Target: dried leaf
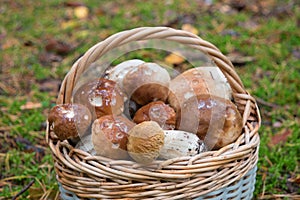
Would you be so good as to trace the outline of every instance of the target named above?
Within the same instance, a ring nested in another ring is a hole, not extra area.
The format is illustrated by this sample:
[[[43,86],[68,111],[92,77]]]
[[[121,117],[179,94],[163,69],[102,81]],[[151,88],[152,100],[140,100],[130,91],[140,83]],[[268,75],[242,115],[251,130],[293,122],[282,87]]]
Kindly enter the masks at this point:
[[[19,40],[18,40],[14,38],[7,38],[3,44],[1,46],[2,49],[4,50],[20,44]]]
[[[297,176],[293,178],[289,178],[288,181],[294,183],[295,183],[300,185],[300,174],[297,175]]]
[[[89,9],[85,6],[77,6],[79,7],[75,7],[74,10],[74,14],[77,18],[82,19],[86,19],[88,17],[89,13]]]
[[[286,142],[288,138],[292,133],[293,132],[289,129],[284,129],[284,130],[272,136],[271,140],[268,145],[271,147],[279,144],[282,143]]]
[[[182,55],[178,52],[174,52],[172,53],[166,57],[165,56],[165,60],[164,58],[165,62],[168,62],[166,63],[177,65],[183,63],[185,60]]]
[[[42,106],[42,104],[41,103],[27,102],[25,102],[27,103],[23,105],[19,108],[22,110],[29,110],[39,108],[43,107]]]
[[[42,92],[46,92],[55,94],[58,93],[61,82],[61,80],[51,79],[45,79],[39,82],[39,90]]]
[[[174,27],[174,28],[178,26],[178,24],[194,24],[197,18],[195,14],[189,14],[179,15],[179,16],[175,13],[171,11],[171,12],[164,14],[166,15],[170,15],[165,17],[167,20],[164,24],[169,27]],[[177,18],[174,18],[175,17]]]
[[[60,55],[64,55],[69,53],[72,49],[71,45],[64,42],[53,39],[49,39],[45,47],[46,50],[52,52],[54,52]]]
[[[79,22],[74,20],[68,20],[70,21],[65,21],[61,23],[61,28],[64,29],[72,29],[76,28],[80,26]]]
[[[192,33],[198,35],[199,33],[199,32],[195,27],[190,24],[183,24],[181,29]]]
[[[67,7],[78,7],[83,6],[85,5],[81,2],[66,2],[63,4]]]
[[[63,58],[61,56],[51,52],[41,52],[39,56],[39,60],[41,64],[46,65],[51,64],[53,62],[58,62],[62,61]]]
[[[250,56],[246,56],[241,53],[237,51],[234,51],[227,55],[227,56],[231,62],[235,65],[244,65],[250,62],[251,62],[255,61],[255,57]]]
[[[249,21],[242,22],[238,22],[238,26],[239,26],[252,31],[257,31],[260,27],[260,25],[258,24],[259,23],[253,20],[247,20]]]

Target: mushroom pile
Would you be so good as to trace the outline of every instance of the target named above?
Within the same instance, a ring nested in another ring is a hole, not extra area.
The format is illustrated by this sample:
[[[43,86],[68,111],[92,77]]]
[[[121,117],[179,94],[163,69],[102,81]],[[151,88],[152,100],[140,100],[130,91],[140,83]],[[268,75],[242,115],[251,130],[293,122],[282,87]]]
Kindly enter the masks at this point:
[[[242,131],[242,118],[235,105],[232,101],[232,93],[231,88],[222,72],[216,67],[196,67],[183,72],[174,78],[171,78],[167,70],[155,63],[149,63],[135,59],[125,61],[106,71],[105,76],[84,84],[75,91],[73,95],[72,103],[57,105],[51,109],[48,119],[51,128],[59,140],[77,141],[74,147],[88,152],[94,155],[98,155],[113,159],[132,159],[138,163],[147,164],[157,159],[170,159],[185,156],[193,156],[208,150],[214,150],[224,147],[237,139]]]

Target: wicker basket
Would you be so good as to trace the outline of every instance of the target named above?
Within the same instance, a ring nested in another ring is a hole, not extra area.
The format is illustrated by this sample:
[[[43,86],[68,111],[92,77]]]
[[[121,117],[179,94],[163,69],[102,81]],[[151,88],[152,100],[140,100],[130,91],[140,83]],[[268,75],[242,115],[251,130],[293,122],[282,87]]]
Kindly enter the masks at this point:
[[[210,56],[213,61],[225,75],[233,90],[233,99],[243,117],[244,131],[235,142],[215,151],[204,152],[193,157],[180,157],[175,159],[154,161],[151,165],[146,167],[133,161],[121,160],[113,160],[99,156],[93,156],[86,152],[75,148],[66,140],[62,142],[56,139],[55,135],[48,125],[46,139],[53,154],[57,179],[60,185],[61,197],[67,199],[170,199],[251,199],[254,187],[258,156],[259,140],[258,130],[261,122],[259,111],[255,100],[245,89],[231,62],[215,46],[193,34],[185,31],[164,27],[142,27],[118,33],[97,44],[88,50],[73,66],[63,81],[56,104],[67,103],[71,101],[72,92],[82,73],[94,62],[111,50],[127,43],[134,41],[157,39],[176,42],[186,45]]]

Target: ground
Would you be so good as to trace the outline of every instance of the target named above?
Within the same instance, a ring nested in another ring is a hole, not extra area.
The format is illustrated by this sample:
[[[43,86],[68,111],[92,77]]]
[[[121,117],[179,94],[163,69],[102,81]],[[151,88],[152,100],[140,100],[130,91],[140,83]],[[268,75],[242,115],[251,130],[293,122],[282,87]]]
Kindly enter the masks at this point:
[[[262,115],[262,126],[259,132],[261,139],[256,186],[254,195],[255,199],[288,199],[299,198],[300,171],[299,167],[300,143],[300,43],[300,9],[299,2],[295,0],[242,1],[238,0],[199,0],[188,3],[182,0],[150,1],[152,2],[122,0],[117,2],[103,1],[64,1],[60,0],[46,1],[22,0],[18,1],[2,0],[0,6],[0,141],[0,199],[10,199],[18,196],[18,199],[55,199],[58,195],[51,153],[45,141],[46,120],[49,110],[55,103],[60,83],[72,65],[85,51],[98,42],[117,32],[141,26],[167,26],[179,29],[187,29],[215,45],[232,61],[246,88],[256,99]],[[143,51],[136,54],[135,57],[148,60],[158,60],[167,61],[164,55],[156,55],[150,52]],[[178,60],[173,65],[184,67],[182,61]]]

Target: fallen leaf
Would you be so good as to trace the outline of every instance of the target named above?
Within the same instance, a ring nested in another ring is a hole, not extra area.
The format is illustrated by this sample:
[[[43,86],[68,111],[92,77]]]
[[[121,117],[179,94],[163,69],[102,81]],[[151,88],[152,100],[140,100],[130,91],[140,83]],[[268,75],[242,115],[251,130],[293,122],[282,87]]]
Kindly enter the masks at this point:
[[[211,26],[212,24],[214,31],[215,29],[215,32],[219,33],[223,32],[226,26],[223,22],[221,23],[220,23],[216,20],[212,20],[211,22]]]
[[[23,105],[19,108],[22,110],[29,110],[39,108],[43,107],[42,106],[42,104],[41,103],[27,102],[25,102],[27,103]]]
[[[85,5],[81,2],[66,2],[63,4],[67,7],[78,7],[83,6]]]
[[[64,55],[69,53],[72,49],[71,45],[61,41],[53,39],[49,39],[46,44],[45,48],[47,51],[54,52],[60,55]]]
[[[4,50],[20,44],[19,40],[18,40],[14,38],[7,38],[3,44],[1,45],[1,49],[2,49]]]
[[[287,180],[290,182],[295,183],[300,185],[300,175],[299,173],[296,177],[290,178]]]
[[[183,63],[185,60],[182,55],[178,52],[174,52],[170,54],[164,59],[166,63],[177,65]]]
[[[239,26],[246,29],[253,31],[257,31],[260,26],[256,21],[252,20],[247,20],[249,21],[242,22],[238,22],[238,26]]]
[[[29,197],[32,199],[41,199],[41,197],[43,197],[44,192],[42,188],[32,187],[30,188],[29,189]]]
[[[51,64],[53,62],[58,62],[62,61],[63,58],[61,56],[51,52],[41,52],[39,56],[39,60],[41,64],[46,65]]]
[[[172,27],[177,27],[179,23],[180,24],[194,24],[196,20],[196,18],[197,18],[195,14],[189,14],[179,15],[179,16],[175,13],[170,12],[165,14],[170,15],[168,18],[167,16],[168,20],[165,24],[165,26]],[[176,17],[177,16],[178,17],[174,18],[174,13]]]
[[[39,82],[39,90],[42,92],[54,93],[55,94],[59,92],[60,84],[61,84],[61,80],[53,79],[48,78],[50,79],[45,79]]]
[[[230,53],[227,56],[231,62],[235,65],[244,65],[250,62],[251,62],[255,61],[255,57],[250,56],[246,56],[241,53],[238,51],[234,51]]]
[[[236,13],[236,9],[235,11],[231,6],[225,4],[221,6],[220,5],[219,11],[224,14],[232,14]]]
[[[88,17],[89,13],[89,9],[85,6],[77,6],[79,7],[75,7],[74,10],[74,14],[77,18],[82,19],[86,19]]]
[[[289,129],[284,129],[284,130],[280,132],[275,134],[276,135],[273,135],[268,145],[271,147],[272,147],[281,143],[285,143],[290,135],[292,134],[292,131]]]
[[[90,32],[87,30],[80,30],[82,31],[78,31],[76,34],[76,38],[80,39],[84,39],[88,37]]]
[[[195,27],[190,24],[183,24],[181,28],[181,29],[192,33],[198,35],[199,33],[199,32]]]
[[[65,21],[61,23],[61,28],[64,29],[73,29],[79,27],[80,27],[80,23],[78,21],[72,20],[67,20],[69,21]]]

